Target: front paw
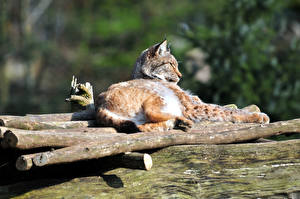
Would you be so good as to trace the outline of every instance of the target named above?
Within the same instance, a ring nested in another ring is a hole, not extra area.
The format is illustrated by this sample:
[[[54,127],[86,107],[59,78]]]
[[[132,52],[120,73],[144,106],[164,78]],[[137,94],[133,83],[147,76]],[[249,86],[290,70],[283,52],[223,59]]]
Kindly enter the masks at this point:
[[[251,105],[249,105],[241,109],[243,110],[251,113],[252,112],[261,112],[259,107],[257,105],[253,104]]]
[[[268,115],[264,113],[253,113],[254,118],[254,122],[264,124],[268,124],[270,121],[270,119]]]
[[[175,125],[175,128],[182,130],[186,132],[189,132],[191,129],[194,123],[190,120],[183,118],[177,118]]]

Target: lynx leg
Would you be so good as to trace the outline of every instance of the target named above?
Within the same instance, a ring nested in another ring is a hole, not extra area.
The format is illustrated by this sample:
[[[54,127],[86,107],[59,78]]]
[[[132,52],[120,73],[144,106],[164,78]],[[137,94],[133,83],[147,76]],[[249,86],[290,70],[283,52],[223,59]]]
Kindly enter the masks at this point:
[[[137,126],[137,128],[141,131],[145,132],[156,131],[161,131],[159,132],[170,130],[174,128],[182,130],[186,132],[190,131],[191,128],[193,124],[193,122],[184,118],[174,118],[176,119],[171,119],[166,121],[153,123],[147,123],[140,125]]]
[[[150,131],[159,130],[157,131],[168,130],[174,128],[174,127],[182,130],[187,131],[192,127],[193,123],[192,121],[185,118],[181,116],[177,116],[167,113],[162,112],[161,108],[164,104],[163,100],[159,97],[155,98],[150,98],[143,103],[143,109],[148,123],[141,125],[137,127],[142,131]]]
[[[125,132],[127,133],[131,133],[138,132],[139,130],[134,122],[131,121],[121,117],[122,116],[117,116],[117,115],[104,108],[99,108],[96,113],[96,119],[97,123],[99,126],[112,127],[116,128],[117,131]]]
[[[194,116],[197,120],[224,121],[228,121],[238,123],[269,123],[269,118],[265,113],[255,112],[249,112],[244,110],[238,109],[227,108],[212,104],[204,104],[195,107],[196,113]]]
[[[246,113],[244,117],[241,122],[246,122],[253,123],[269,123],[270,121],[269,117],[264,113],[256,112],[252,112],[254,113]],[[237,122],[240,122],[239,120],[240,120],[239,116],[235,116],[235,117],[237,120]]]
[[[174,128],[175,127],[176,119],[171,119],[166,121],[160,122],[151,123],[147,123],[140,125],[137,126],[137,127],[140,131],[147,132],[151,132],[158,131],[160,132],[169,130]]]

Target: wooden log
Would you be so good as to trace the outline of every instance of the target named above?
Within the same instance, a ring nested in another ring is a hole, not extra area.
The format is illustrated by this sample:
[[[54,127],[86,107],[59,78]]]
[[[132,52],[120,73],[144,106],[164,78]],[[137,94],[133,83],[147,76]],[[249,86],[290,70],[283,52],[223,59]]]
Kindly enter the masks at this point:
[[[145,153],[132,152],[128,152],[119,156],[116,156],[111,159],[112,162],[118,162],[119,166],[121,167],[133,169],[138,169],[147,170],[147,171],[151,169],[153,164],[152,162],[152,158],[149,154]],[[33,159],[34,157],[39,155],[41,153],[35,153],[33,154],[29,154],[18,157],[15,165],[16,167],[19,171],[25,171],[29,170],[34,166]]]
[[[241,123],[223,122],[204,121],[197,123],[194,124],[192,129],[191,132],[200,133],[205,133],[203,134],[212,133],[223,132],[227,131],[231,131],[236,130],[243,129],[256,126],[260,126],[260,124],[254,123]]]
[[[24,119],[16,119],[14,120],[10,120],[5,122],[5,126],[8,127],[22,129],[29,130],[33,130],[52,129],[66,129],[77,128],[90,127],[94,127],[96,126],[96,122],[95,120],[81,121],[52,121],[44,122],[32,121]]]
[[[1,115],[0,118],[0,126],[5,126],[5,125],[8,121],[22,118],[22,116],[17,116],[5,115]]]
[[[117,131],[113,128],[92,128],[70,129],[49,130],[35,131],[28,131],[17,129],[9,128],[10,132],[6,134],[4,141],[6,142],[5,145],[13,148],[24,149],[28,149],[42,147],[63,147],[75,145],[87,141],[92,141],[95,139],[106,141],[111,140],[113,136],[117,142],[117,139],[121,139],[120,136],[125,134],[118,133],[120,134],[111,135],[111,133],[116,133]],[[199,124],[196,129],[193,129],[192,132],[201,133],[215,133],[224,131],[235,130],[255,125],[248,124],[242,125],[243,124],[221,123],[203,122],[201,125]],[[109,135],[105,135],[106,132]]]
[[[147,170],[147,171],[151,169],[153,164],[152,159],[150,155],[146,153],[130,152],[126,152],[128,153],[123,154],[120,159],[121,159],[121,163],[122,167],[134,169],[138,169]]]
[[[66,113],[48,114],[28,114],[25,116],[28,120],[33,121],[45,122],[50,121],[79,121],[90,120],[94,120],[95,118],[95,111],[93,110],[83,110],[85,111],[80,111],[72,113]]]
[[[99,143],[102,139],[104,141],[113,139],[119,139],[124,134],[118,133],[117,134],[115,128],[86,128],[66,130],[55,130],[33,131],[29,131],[18,129],[13,129],[11,128],[5,131],[3,138],[4,145],[12,148],[25,149],[30,149],[42,147],[63,147],[70,146],[86,142],[88,141],[99,140]]]
[[[99,144],[95,141],[81,145],[77,145],[64,148],[49,152],[45,152],[40,154],[33,159],[35,165],[40,166],[62,163],[66,163],[81,160],[85,160],[113,155],[133,151],[160,148],[174,145],[193,144],[223,144],[243,142],[248,140],[252,140],[290,132],[300,132],[300,119],[278,122],[251,127],[244,129],[215,133],[204,134],[200,133],[184,133],[180,131],[154,132],[130,134],[124,137],[117,142],[113,141]]]
[[[18,170],[21,171],[26,171],[31,169],[33,165],[32,157],[33,158],[38,154],[29,154],[27,155],[23,155],[17,158],[16,163],[15,165]]]
[[[88,110],[71,113],[67,113],[47,114],[42,114],[38,115],[32,114],[28,114],[25,116],[5,116],[7,115],[0,116],[0,126],[9,126],[8,122],[13,121],[15,122],[13,123],[17,123],[17,121],[22,122],[61,122],[74,121],[78,121],[95,120],[95,111],[90,109]]]

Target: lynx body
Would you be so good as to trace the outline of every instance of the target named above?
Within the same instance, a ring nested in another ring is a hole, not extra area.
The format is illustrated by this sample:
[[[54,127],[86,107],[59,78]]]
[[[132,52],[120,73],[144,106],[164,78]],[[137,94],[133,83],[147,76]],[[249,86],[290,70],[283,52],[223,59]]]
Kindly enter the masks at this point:
[[[96,99],[96,118],[99,125],[104,126],[111,126],[120,131],[130,132],[139,131],[162,131],[177,128],[187,131],[191,128],[194,122],[198,122],[203,120],[241,122],[247,122],[268,123],[269,119],[266,114],[258,112],[251,113],[243,110],[227,108],[217,105],[204,103],[196,96],[191,95],[183,90],[176,84],[179,80],[181,76],[176,59],[171,55],[170,51],[167,47],[166,41],[145,50],[137,60],[133,74],[134,80],[123,82],[110,86],[107,91],[100,94]]]

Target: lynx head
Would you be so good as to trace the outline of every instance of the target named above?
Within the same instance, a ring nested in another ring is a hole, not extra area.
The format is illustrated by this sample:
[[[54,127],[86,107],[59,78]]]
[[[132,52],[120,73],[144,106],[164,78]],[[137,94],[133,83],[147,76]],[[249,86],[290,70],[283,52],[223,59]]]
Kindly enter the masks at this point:
[[[177,83],[180,79],[182,75],[178,69],[178,64],[175,58],[171,53],[169,48],[167,44],[167,40],[165,40],[160,43],[156,44],[149,48],[143,51],[137,60],[132,74],[133,79],[143,78],[144,79],[158,79],[171,82]]]

